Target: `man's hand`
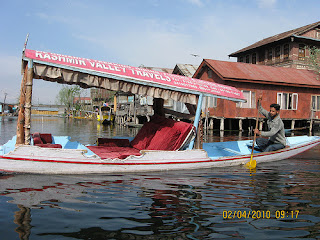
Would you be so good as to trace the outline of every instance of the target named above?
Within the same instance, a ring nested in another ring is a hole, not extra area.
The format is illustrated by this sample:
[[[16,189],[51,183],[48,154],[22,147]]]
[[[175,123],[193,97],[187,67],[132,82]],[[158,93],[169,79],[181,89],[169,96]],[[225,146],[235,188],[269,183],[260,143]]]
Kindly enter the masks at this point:
[[[258,135],[260,135],[260,133],[259,129],[254,129],[254,133]]]

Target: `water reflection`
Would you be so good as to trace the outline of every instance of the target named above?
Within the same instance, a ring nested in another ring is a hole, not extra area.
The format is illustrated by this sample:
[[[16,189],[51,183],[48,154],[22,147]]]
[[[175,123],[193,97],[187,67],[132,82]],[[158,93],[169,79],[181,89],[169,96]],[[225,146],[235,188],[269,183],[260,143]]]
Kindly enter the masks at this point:
[[[122,175],[97,175],[75,176],[17,174],[0,174],[0,188],[1,238],[8,239],[175,239],[210,239],[225,238],[270,239],[271,234],[274,239],[297,238],[305,238],[314,239],[319,238],[319,209],[320,203],[319,190],[320,171],[319,162],[320,146],[293,158],[282,161],[262,164],[253,172],[241,167],[213,169]],[[95,142],[97,136],[106,137],[117,135],[134,136],[138,129],[103,126],[94,121],[57,118],[43,118],[39,117],[32,120],[32,131],[50,132],[56,135],[70,135],[73,139],[87,144]],[[238,212],[271,211],[271,218],[256,218],[248,217],[223,219],[223,211]],[[2,121],[0,142],[1,145],[15,135],[16,120],[11,121]],[[240,136],[227,132],[221,137],[219,133],[210,133],[205,141],[226,141],[235,140]],[[299,211],[298,218],[276,218],[275,211],[295,211]],[[244,133],[242,139],[249,137]]]
[[[18,234],[19,235],[19,239],[25,240],[29,239],[29,238],[31,231],[31,209],[18,204],[17,206],[19,209],[19,211],[16,211],[14,214],[14,223],[18,225],[18,226],[15,230]]]
[[[2,175],[0,181],[0,196],[8,202],[17,206],[19,210],[14,213],[15,229],[21,239],[62,239],[71,237],[81,239],[198,239],[231,238],[268,239],[271,233],[276,239],[283,239],[289,237],[300,237],[315,238],[319,236],[318,229],[319,186],[315,183],[319,181],[319,166],[317,162],[310,160],[309,165],[303,166],[298,170],[299,160],[295,159],[289,163],[285,161],[279,164],[265,164],[263,168],[250,175],[248,170],[242,168],[214,169],[190,172],[182,171],[171,173],[156,173],[140,175],[89,176]],[[247,217],[223,219],[223,211],[271,211],[271,218],[262,217],[258,218]],[[299,210],[298,218],[275,219],[275,211],[291,211]]]

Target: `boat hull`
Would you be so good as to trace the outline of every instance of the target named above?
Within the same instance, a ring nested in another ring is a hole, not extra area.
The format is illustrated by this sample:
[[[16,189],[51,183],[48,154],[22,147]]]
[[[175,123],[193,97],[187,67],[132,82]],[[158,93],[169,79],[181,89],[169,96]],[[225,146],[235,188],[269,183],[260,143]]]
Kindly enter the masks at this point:
[[[140,172],[198,169],[220,167],[227,167],[247,164],[250,159],[250,154],[234,156],[222,157],[215,159],[211,159],[205,150],[166,151],[142,151],[142,156],[131,156],[124,160],[116,159],[101,159],[96,156],[85,156],[85,150],[69,149],[44,149],[34,146],[20,146],[13,151],[0,157],[0,171],[9,172],[48,174],[90,174],[94,173],[107,174],[117,173]],[[314,147],[320,143],[320,138],[316,138],[315,140],[292,147],[288,147],[274,152],[258,153],[254,154],[254,158],[259,166],[260,163],[276,161],[286,159],[301,153]]]

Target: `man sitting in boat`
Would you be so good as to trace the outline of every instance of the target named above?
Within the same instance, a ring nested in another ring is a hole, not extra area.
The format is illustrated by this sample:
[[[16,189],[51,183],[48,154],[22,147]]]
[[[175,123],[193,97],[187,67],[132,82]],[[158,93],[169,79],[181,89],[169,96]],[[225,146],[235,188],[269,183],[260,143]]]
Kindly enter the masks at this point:
[[[286,146],[286,142],[284,126],[283,122],[280,117],[279,112],[280,114],[280,105],[278,104],[271,104],[270,107],[270,113],[261,106],[261,98],[259,98],[258,103],[258,108],[259,112],[267,118],[268,131],[260,131],[257,129],[254,130],[255,133],[263,137],[269,137],[268,139],[264,138],[257,138],[256,141],[256,145],[261,151],[266,152],[275,151],[283,148]]]

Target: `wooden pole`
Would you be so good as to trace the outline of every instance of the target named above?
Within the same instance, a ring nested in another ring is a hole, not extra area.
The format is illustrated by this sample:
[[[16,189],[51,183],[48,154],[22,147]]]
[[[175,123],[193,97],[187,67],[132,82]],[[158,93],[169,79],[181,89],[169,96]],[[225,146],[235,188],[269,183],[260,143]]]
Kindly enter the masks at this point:
[[[292,131],[295,127],[295,119],[292,119],[291,124],[291,129]]]
[[[115,93],[114,98],[114,112],[116,115],[117,109],[117,96]]]
[[[24,72],[23,78],[22,78],[20,91],[19,108],[18,118],[17,125],[17,129],[16,134],[17,136],[16,141],[16,145],[20,145],[24,144],[24,127],[25,121],[24,114],[25,96],[25,90],[27,78],[27,74],[28,68],[26,65]]]
[[[26,85],[26,89],[25,108],[25,145],[30,145],[31,135],[30,137],[31,121],[31,111],[32,99],[32,95],[33,75],[33,61],[31,60],[29,60],[28,65],[27,78]]]
[[[224,118],[221,118],[220,121],[220,131],[224,131]]]
[[[241,119],[239,119],[239,131],[242,132],[243,130],[243,120]]]
[[[310,123],[309,130],[309,136],[312,136],[312,131],[313,123],[313,119],[314,111],[311,109]]]

